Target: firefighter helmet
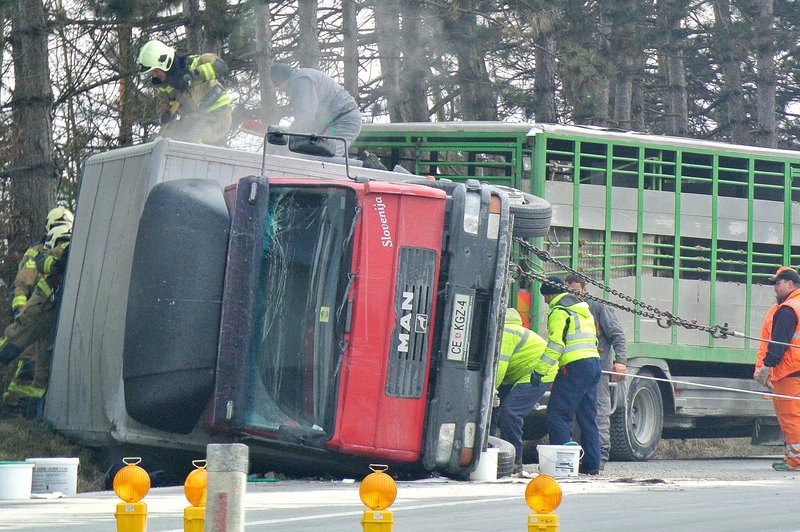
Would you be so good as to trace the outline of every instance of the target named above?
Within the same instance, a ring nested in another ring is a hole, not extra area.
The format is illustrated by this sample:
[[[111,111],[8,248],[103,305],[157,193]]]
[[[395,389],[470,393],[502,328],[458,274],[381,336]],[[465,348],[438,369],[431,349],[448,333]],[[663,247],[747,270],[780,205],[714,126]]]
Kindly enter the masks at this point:
[[[72,212],[64,207],[58,206],[53,209],[47,214],[46,223],[46,232],[49,232],[53,227],[61,225],[69,225],[71,228],[74,218]]]
[[[72,226],[70,225],[63,224],[61,225],[57,225],[48,231],[45,241],[44,246],[47,249],[53,249],[59,241],[71,239],[71,232]]]
[[[168,71],[172,65],[175,54],[175,49],[157,40],[150,40],[141,49],[138,57],[138,61],[141,75],[148,75],[156,69],[160,69],[164,71]]]

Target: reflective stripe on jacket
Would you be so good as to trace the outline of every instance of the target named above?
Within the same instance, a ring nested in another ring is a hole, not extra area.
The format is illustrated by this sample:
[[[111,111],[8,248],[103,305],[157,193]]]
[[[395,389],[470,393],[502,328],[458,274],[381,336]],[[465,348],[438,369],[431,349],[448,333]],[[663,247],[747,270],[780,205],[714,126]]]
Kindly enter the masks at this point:
[[[12,302],[12,310],[15,311],[23,307],[32,293],[40,276],[37,271],[35,259],[41,252],[43,248],[43,243],[39,243],[28,248],[24,254],[18,266],[18,270],[14,282],[14,288]]]
[[[511,385],[530,382],[530,375],[534,367],[546,348],[546,342],[542,337],[518,323],[514,323],[507,320],[505,324],[502,337],[500,355],[495,385],[496,389],[501,385]],[[557,369],[554,367],[552,372],[542,377],[542,382],[550,382],[554,380]]]
[[[800,288],[792,292],[787,298],[778,308],[783,307],[788,307],[793,310],[797,318],[797,324],[790,343],[793,347],[787,347],[785,352],[779,363],[771,369],[771,376],[773,380],[778,380],[790,374],[800,371]]]
[[[548,341],[546,349],[535,369],[540,374],[545,375],[556,365],[560,367],[575,361],[588,358],[598,358],[596,331],[595,323],[587,303],[568,293],[556,295],[550,302],[550,312],[548,316]]]
[[[156,86],[156,94],[158,98],[157,116],[169,110],[174,114],[177,107],[177,114],[186,115],[196,113],[209,113],[231,105],[231,97],[219,83],[218,78],[225,74],[228,70],[224,61],[214,54],[204,52],[204,54],[175,59],[180,63],[184,64],[183,69],[179,63],[173,67],[176,71],[174,76],[180,76],[180,82],[174,81],[177,86],[171,85],[169,76],[166,84]],[[187,85],[182,78],[183,74],[192,70],[198,70],[201,76]],[[213,95],[212,101],[206,101],[209,94]],[[168,76],[172,75],[171,71]]]

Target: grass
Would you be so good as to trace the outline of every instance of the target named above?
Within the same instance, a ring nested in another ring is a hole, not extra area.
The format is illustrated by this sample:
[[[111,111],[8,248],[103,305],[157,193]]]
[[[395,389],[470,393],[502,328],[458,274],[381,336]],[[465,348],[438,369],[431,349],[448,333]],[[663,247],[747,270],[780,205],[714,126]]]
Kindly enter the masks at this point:
[[[90,448],[72,443],[67,438],[38,422],[26,419],[0,419],[0,461],[21,461],[27,458],[42,457],[78,457],[80,461],[78,472],[78,492],[102,491],[105,472],[99,459],[100,454]]]

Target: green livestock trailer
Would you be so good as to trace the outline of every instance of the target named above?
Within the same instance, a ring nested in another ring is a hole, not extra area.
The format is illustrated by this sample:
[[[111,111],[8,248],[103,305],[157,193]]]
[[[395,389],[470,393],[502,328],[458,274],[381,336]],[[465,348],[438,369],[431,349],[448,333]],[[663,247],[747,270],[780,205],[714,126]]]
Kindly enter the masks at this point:
[[[766,279],[779,265],[798,265],[800,252],[800,152],[787,151],[588,127],[522,123],[462,122],[438,123],[373,124],[365,126],[354,147],[376,153],[387,166],[401,165],[412,173],[456,180],[472,178],[512,187],[546,198],[554,206],[550,235],[532,242],[550,254],[557,262],[534,260],[532,266],[547,274],[573,269],[599,282],[589,293],[626,308],[633,308],[632,299],[677,317],[686,327],[672,325],[647,313],[616,311],[628,338],[628,373],[659,380],[630,378],[615,388],[612,421],[612,460],[642,460],[652,456],[661,438],[752,437],[754,443],[781,445],[783,441],[767,391],[751,379],[763,316],[776,298]],[[545,331],[546,308],[538,292],[538,285],[523,277],[518,281],[518,305],[526,311],[528,297],[533,330]],[[543,416],[534,414],[526,420],[526,437],[534,439],[544,434]],[[744,335],[708,334],[715,324]]]

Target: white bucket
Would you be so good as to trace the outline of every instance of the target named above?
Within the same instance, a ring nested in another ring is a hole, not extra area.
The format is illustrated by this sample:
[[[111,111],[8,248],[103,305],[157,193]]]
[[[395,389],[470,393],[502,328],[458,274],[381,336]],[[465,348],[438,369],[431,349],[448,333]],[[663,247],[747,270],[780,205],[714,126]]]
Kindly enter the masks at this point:
[[[481,452],[477,466],[475,470],[469,476],[470,480],[481,481],[489,481],[497,479],[497,473],[499,449],[495,448],[489,448],[485,451]]]
[[[539,472],[555,477],[565,477],[578,476],[579,472],[579,462],[582,455],[582,447],[578,445],[537,445],[537,449],[539,457]]]
[[[5,500],[10,500],[29,499],[31,495],[31,487],[33,464],[25,462],[19,462],[5,461],[0,463],[0,499]]]
[[[32,486],[31,493],[48,493],[61,492],[66,496],[75,495],[77,490],[77,474],[79,462],[79,458],[29,458],[25,461],[33,464]]]

